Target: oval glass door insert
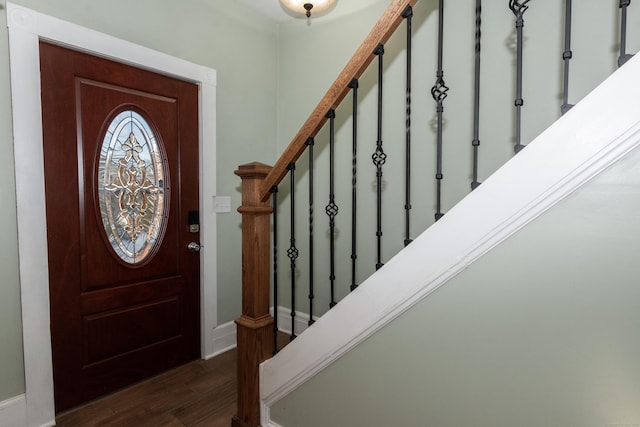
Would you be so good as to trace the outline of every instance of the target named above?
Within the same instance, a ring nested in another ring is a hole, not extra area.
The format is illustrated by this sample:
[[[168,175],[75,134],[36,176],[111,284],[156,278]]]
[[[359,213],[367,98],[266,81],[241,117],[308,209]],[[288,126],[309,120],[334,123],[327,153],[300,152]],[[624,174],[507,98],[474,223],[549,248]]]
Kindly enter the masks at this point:
[[[134,110],[126,110],[115,116],[108,126],[100,150],[98,166],[98,192],[101,217],[108,241],[119,258],[129,264],[139,264],[149,259],[154,253],[161,240],[168,206],[168,175],[160,146],[161,142],[145,118]]]

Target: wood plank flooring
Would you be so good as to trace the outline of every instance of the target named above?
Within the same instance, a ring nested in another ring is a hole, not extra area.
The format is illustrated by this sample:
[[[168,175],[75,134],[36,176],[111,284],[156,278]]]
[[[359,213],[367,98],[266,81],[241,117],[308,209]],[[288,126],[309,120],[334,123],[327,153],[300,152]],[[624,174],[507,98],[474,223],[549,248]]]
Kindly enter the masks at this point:
[[[162,374],[120,391],[56,416],[56,426],[71,427],[114,426],[121,427],[171,427],[175,426],[204,427],[229,427],[236,410],[237,386],[236,368],[237,364],[237,354],[235,349],[211,359],[195,361]]]
[[[237,351],[234,349],[209,360],[197,360],[117,392],[63,413],[57,414],[56,425],[64,427],[95,427],[99,426],[120,427],[230,427],[232,418],[236,411],[237,389]],[[289,341],[289,336],[279,331],[278,338],[278,348],[282,349]]]

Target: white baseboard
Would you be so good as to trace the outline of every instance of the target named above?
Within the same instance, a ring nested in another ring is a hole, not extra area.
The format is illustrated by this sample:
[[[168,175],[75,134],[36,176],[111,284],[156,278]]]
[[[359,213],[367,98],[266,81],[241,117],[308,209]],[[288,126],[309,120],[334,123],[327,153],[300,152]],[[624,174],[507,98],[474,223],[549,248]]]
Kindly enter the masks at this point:
[[[278,306],[277,315],[277,320],[278,330],[284,333],[291,334],[291,309],[283,306]],[[296,336],[305,331],[309,327],[308,323],[310,317],[308,313],[296,311],[293,324]],[[273,307],[271,307],[270,311],[273,316]],[[314,315],[314,320],[318,319]]]
[[[212,334],[212,345],[213,353],[205,355],[205,359],[208,360],[216,356],[232,349],[236,347],[237,340],[236,337],[236,325],[234,321],[230,321],[215,328]]]
[[[204,356],[207,361],[212,358],[236,347],[237,343],[237,333],[235,321],[231,321],[216,327],[212,334],[212,346],[213,352]],[[278,330],[284,333],[291,334],[291,310],[286,307],[279,306],[277,312]],[[303,312],[296,312],[294,323],[295,334],[297,335],[305,331],[308,327],[309,315]],[[272,306],[269,311],[273,317],[274,310]]]
[[[0,427],[16,427],[27,426],[26,405],[26,398],[24,394],[0,402]]]

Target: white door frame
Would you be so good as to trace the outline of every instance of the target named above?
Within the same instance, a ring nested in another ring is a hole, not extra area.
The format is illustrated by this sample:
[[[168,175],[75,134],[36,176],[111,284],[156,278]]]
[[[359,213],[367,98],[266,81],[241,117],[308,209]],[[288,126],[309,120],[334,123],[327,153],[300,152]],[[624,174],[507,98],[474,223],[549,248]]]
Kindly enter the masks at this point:
[[[41,112],[39,56],[39,41],[43,40],[195,83],[199,86],[199,122],[201,241],[205,249],[201,253],[201,346],[203,358],[213,354],[212,333],[217,324],[216,222],[213,197],[216,193],[216,74],[215,70],[195,64],[13,4],[7,2],[7,18],[9,37],[18,232],[25,374],[25,426],[55,425],[55,418],[49,308],[49,290]]]

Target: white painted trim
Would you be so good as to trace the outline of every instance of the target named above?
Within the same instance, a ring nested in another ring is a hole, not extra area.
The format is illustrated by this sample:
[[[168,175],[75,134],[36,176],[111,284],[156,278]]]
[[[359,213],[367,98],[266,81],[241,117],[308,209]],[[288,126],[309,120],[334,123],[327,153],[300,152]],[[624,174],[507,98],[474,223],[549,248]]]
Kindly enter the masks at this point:
[[[283,427],[278,424],[272,421],[268,421],[265,425],[264,423],[265,426],[272,427]]]
[[[226,352],[236,347],[237,345],[237,327],[233,320],[215,328],[212,335],[213,344],[212,346],[213,352],[204,356],[207,360]]]
[[[640,144],[640,54],[622,67],[463,200],[438,222],[428,229],[318,321],[307,331],[260,367],[262,424],[269,425],[269,407],[285,396],[449,280],[476,260]]]
[[[213,353],[205,355],[207,360],[236,347],[237,343],[237,327],[233,320],[215,328],[212,336],[213,342]],[[290,308],[279,306],[277,312],[278,327],[279,331],[287,334],[291,333],[291,327]],[[296,335],[300,334],[308,328],[309,314],[297,310],[294,325]],[[274,308],[270,307],[270,314],[274,316]]]
[[[0,427],[13,427],[26,425],[26,399],[24,394],[0,402]]]
[[[261,398],[260,405],[260,421],[261,427],[269,427],[275,425],[270,416],[270,410],[271,404],[266,404],[263,398]],[[263,364],[260,367],[260,378],[263,379]],[[262,397],[262,390],[263,388],[261,384],[261,395]]]
[[[199,85],[200,161],[201,242],[204,248],[201,252],[201,329],[202,356],[213,353],[213,331],[217,324],[216,218],[212,200],[216,193],[216,74],[215,70],[180,59],[10,3],[6,4],[9,31],[10,62],[17,202],[18,234],[25,370],[27,426],[38,426],[51,423],[54,418],[53,382],[49,322],[48,268],[42,144],[42,131],[40,97],[39,51],[38,41],[43,39],[96,55],[193,82]]]

